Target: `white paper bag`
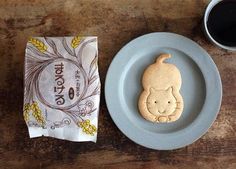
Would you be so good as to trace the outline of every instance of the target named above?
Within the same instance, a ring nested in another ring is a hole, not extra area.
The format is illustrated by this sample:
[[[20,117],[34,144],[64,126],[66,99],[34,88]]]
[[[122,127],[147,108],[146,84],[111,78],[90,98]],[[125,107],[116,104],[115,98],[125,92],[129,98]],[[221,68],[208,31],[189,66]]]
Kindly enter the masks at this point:
[[[48,136],[73,141],[92,141],[96,143],[99,106],[100,98],[100,80],[98,72],[98,60],[97,37],[33,37],[29,39],[26,49],[25,61],[24,106],[23,114],[29,130],[30,138],[44,136]]]

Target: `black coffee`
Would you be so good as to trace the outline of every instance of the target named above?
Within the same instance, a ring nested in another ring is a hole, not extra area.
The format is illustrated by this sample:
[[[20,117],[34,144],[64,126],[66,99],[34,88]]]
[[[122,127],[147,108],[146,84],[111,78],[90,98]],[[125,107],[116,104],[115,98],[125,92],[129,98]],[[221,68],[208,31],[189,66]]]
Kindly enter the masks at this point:
[[[227,46],[235,47],[236,45],[236,0],[223,0],[216,5],[214,6],[209,15],[207,23],[207,27],[211,36],[219,43],[224,45]]]

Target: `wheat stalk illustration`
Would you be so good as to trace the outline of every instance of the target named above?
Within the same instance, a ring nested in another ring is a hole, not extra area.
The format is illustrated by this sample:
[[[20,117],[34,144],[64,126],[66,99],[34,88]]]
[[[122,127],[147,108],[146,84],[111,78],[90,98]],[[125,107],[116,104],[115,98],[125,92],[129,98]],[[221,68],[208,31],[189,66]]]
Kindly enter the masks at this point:
[[[39,107],[37,102],[33,102],[31,105],[32,114],[36,120],[40,125],[44,125],[45,123],[45,122],[42,112]]]
[[[89,119],[85,119],[87,120],[84,120],[80,122],[77,123],[77,125],[81,127],[83,132],[84,132],[89,135],[92,135],[93,136],[96,131],[97,133],[97,128],[94,126],[96,125],[90,124],[90,120]]]
[[[28,42],[30,43],[37,48],[40,52],[45,53],[43,52],[47,51],[47,46],[41,41],[37,39],[33,38],[29,38]]]
[[[72,40],[71,43],[71,47],[74,48],[78,47],[78,46],[80,43],[82,39],[83,38],[79,36],[75,36]]]
[[[30,105],[31,104],[27,103],[24,105],[23,112],[24,119],[27,123],[29,120],[30,106]]]

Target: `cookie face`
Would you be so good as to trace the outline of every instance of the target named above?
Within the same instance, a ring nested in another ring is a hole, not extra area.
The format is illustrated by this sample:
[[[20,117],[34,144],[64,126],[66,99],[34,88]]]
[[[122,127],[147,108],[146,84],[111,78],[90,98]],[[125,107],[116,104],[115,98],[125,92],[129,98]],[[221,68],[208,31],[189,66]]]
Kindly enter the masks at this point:
[[[147,98],[147,107],[148,111],[154,115],[158,116],[160,114],[165,115],[169,115],[173,113],[174,112],[177,105],[176,104],[176,100],[172,92],[172,87],[170,87],[166,90],[157,90],[153,88],[150,88],[150,92]]]
[[[183,110],[183,101],[182,97],[179,92],[181,85],[181,75],[178,69],[173,64],[163,63],[164,60],[172,56],[168,54],[161,54],[157,59],[155,63],[147,67],[147,68],[144,72],[142,80],[142,84],[144,89],[140,96],[138,105],[141,115],[146,119],[153,122],[172,122],[178,120]]]

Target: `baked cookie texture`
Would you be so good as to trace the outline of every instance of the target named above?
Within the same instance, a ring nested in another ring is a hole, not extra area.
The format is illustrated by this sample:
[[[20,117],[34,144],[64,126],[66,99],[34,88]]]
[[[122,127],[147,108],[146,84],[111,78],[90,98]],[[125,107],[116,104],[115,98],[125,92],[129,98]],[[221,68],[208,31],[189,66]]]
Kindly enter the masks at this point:
[[[179,91],[180,91],[182,81],[180,72],[176,66],[172,64],[162,62],[166,59],[170,58],[172,56],[169,54],[162,54],[157,58],[155,63],[148,66],[144,72],[142,79],[143,90],[140,96],[138,103],[138,107],[141,114],[145,119],[154,122],[160,123],[164,123],[173,122],[179,119],[183,111],[184,105],[183,99]]]

